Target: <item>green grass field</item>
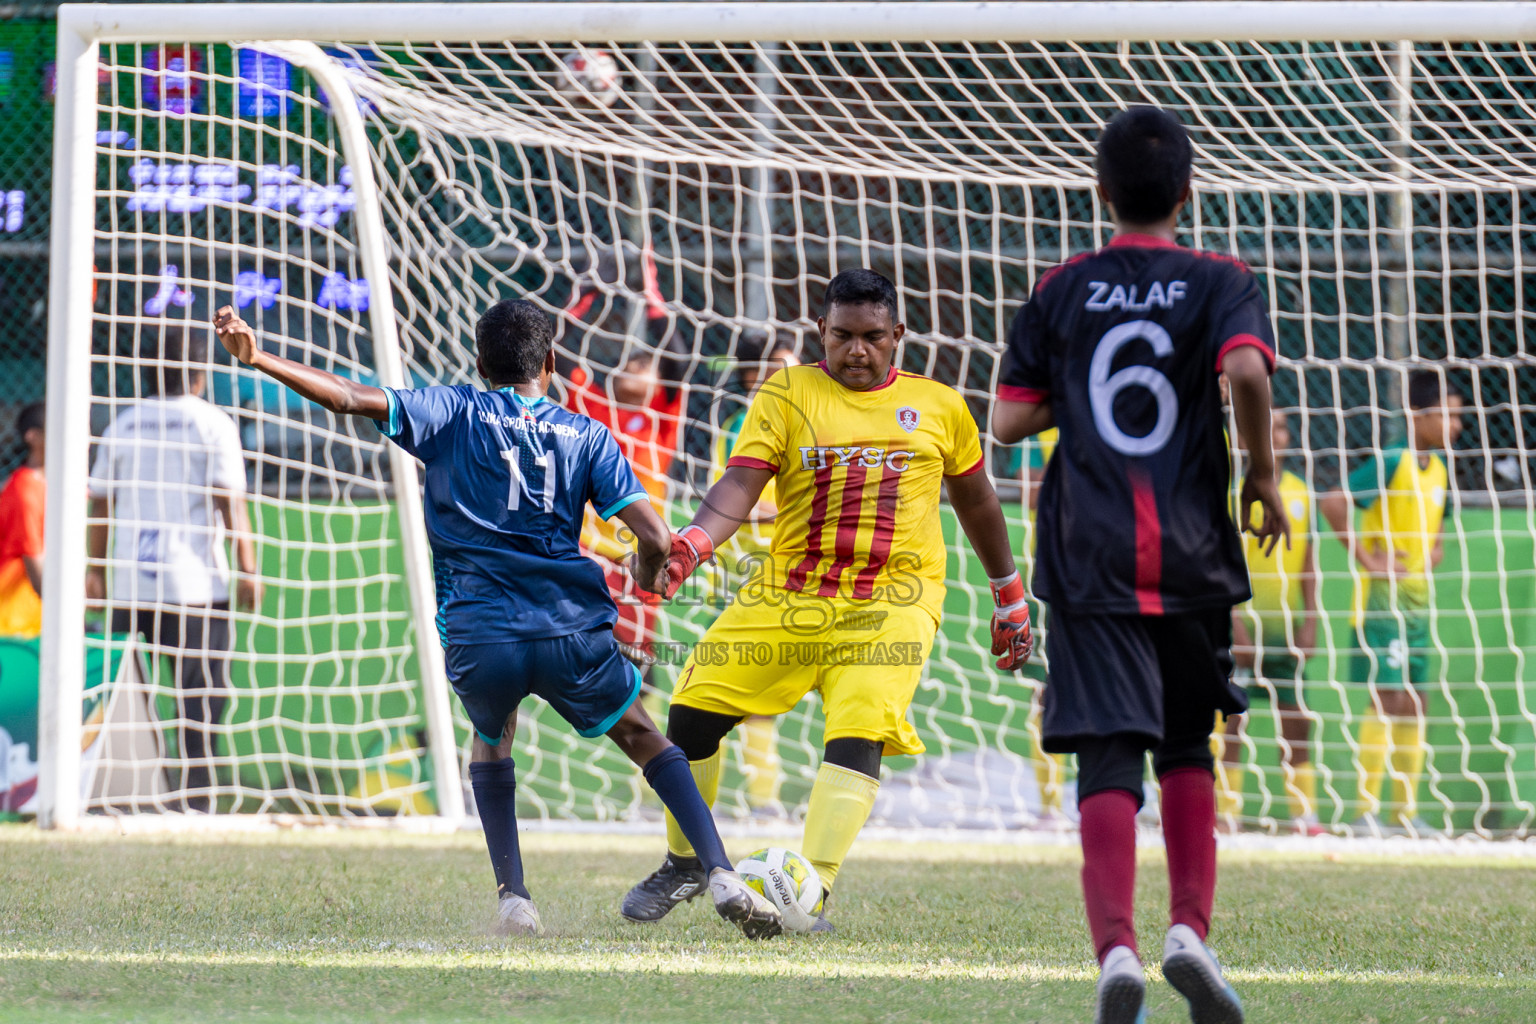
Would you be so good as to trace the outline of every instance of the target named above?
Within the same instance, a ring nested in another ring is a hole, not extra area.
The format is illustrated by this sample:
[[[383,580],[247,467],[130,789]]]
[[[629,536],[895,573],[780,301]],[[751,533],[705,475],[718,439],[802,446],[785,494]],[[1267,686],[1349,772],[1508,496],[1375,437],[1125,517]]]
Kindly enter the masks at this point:
[[[537,834],[525,838],[529,880],[552,934],[540,940],[488,939],[490,872],[478,833],[440,837],[354,832],[168,839],[54,835],[10,825],[0,829],[0,1020],[33,1022],[444,1021],[806,1022],[1084,1022],[1092,1019],[1092,978],[1073,849],[863,842],[855,849],[832,910],[838,934],[748,943],[700,904],[685,906],[656,927],[622,923],[614,910],[625,887],[655,865],[659,839]],[[1536,861],[1225,854],[1213,941],[1256,1022],[1526,1022],[1536,1018]],[[1142,858],[1139,915],[1143,951],[1160,950],[1166,890],[1161,856]],[[1186,1021],[1183,1003],[1152,971],[1149,1022]]]

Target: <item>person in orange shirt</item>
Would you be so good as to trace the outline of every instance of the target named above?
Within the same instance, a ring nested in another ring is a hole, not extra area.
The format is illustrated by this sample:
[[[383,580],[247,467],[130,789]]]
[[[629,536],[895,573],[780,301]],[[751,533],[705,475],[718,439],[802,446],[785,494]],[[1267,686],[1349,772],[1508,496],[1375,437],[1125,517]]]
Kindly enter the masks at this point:
[[[668,495],[668,474],[676,454],[681,416],[685,397],[677,367],[686,362],[671,353],[669,344],[658,358],[644,353],[629,357],[622,366],[609,374],[606,388],[596,382],[584,366],[577,365],[567,374],[571,385],[570,408],[607,426],[654,502],[665,503]]]
[[[27,450],[26,460],[12,474],[0,492],[0,636],[37,637],[41,631],[41,599],[44,550],[44,517],[46,486],[44,474],[45,426],[45,406],[40,401],[25,407],[17,418],[16,429]]]
[[[608,374],[606,386],[599,384],[585,366],[576,365],[567,371],[569,407],[607,426],[658,512],[666,520],[670,485],[669,472],[677,453],[680,424],[687,394],[680,381],[687,362],[668,342],[656,356],[646,353],[634,355]],[[655,636],[655,609],[661,599],[635,588],[623,564],[632,545],[619,535],[620,526],[589,515],[581,537],[582,548],[602,566],[620,614],[614,629],[615,638],[628,656],[645,670],[654,661],[650,648]]]
[[[607,426],[655,503],[665,504],[668,493],[668,473],[677,451],[680,424],[685,404],[684,380],[692,366],[686,341],[670,327],[672,315],[662,297],[654,257],[647,248],[642,261],[646,327],[643,334],[664,339],[654,350],[643,344],[638,352],[625,345],[627,353],[617,367],[608,373],[605,387],[585,365],[568,358],[558,360],[558,371],[570,384],[568,403],[572,410],[588,416]],[[598,302],[602,290],[579,284],[565,310],[570,318],[584,322],[594,314],[600,321],[607,306]],[[617,256],[610,250],[593,257],[593,279],[604,283],[622,276],[612,263]]]

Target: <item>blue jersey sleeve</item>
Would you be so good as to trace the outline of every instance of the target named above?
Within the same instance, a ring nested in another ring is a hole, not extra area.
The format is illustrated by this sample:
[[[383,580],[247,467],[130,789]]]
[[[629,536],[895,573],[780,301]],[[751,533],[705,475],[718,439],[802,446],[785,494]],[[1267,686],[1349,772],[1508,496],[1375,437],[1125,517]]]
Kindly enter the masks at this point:
[[[647,498],[647,494],[609,430],[600,424],[594,424],[590,444],[590,492],[588,498],[600,517],[607,520],[632,503]]]
[[[389,407],[388,420],[374,422],[383,434],[406,451],[425,461],[434,458],[440,450],[439,440],[468,405],[464,395],[457,387],[430,387],[422,389],[384,388]]]

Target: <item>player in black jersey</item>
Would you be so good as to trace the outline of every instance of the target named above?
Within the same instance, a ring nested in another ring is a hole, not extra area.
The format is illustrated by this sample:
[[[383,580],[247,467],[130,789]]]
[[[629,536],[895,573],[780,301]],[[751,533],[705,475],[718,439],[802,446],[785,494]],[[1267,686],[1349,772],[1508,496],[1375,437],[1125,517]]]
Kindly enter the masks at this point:
[[[1263,506],[1259,534],[1270,548],[1289,533],[1271,449],[1269,378],[1275,349],[1264,297],[1247,267],[1231,257],[1181,248],[1174,240],[1179,213],[1190,194],[1191,144],[1179,120],[1159,108],[1136,107],[1116,116],[1099,139],[1096,163],[1100,196],[1111,209],[1117,231],[1106,248],[1076,257],[1041,277],[1010,330],[992,420],[993,437],[1008,444],[1056,425],[1061,435],[1040,495],[1034,593],[1050,606],[1043,736],[1046,751],[1077,753],[1086,910],[1101,968],[1097,1013],[1102,1024],[1133,1024],[1142,1012],[1145,984],[1133,927],[1136,814],[1141,805],[1144,755],[1150,749],[1159,780],[1171,892],[1171,924],[1164,950],[1164,975],[1188,999],[1195,1024],[1242,1022],[1242,1007],[1206,945],[1215,881],[1215,769],[1208,741],[1216,709],[1233,715],[1246,710],[1246,694],[1231,683],[1230,612],[1250,596],[1242,547],[1228,508],[1229,466],[1218,377],[1227,374],[1241,436],[1256,440],[1241,494],[1242,507]]]

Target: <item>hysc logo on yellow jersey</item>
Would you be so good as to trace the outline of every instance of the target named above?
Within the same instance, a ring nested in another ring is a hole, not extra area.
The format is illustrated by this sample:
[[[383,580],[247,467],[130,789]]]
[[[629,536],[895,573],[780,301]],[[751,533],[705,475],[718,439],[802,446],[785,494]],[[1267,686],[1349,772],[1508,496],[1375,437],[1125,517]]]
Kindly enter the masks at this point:
[[[920,418],[919,410],[909,406],[903,406],[897,410],[896,414],[899,425],[910,434],[918,425]]]
[[[897,450],[856,445],[852,446],[803,446],[799,448],[803,470],[823,470],[837,467],[862,465],[865,469],[876,469],[882,466],[895,473],[903,472],[917,453],[907,450]]]

